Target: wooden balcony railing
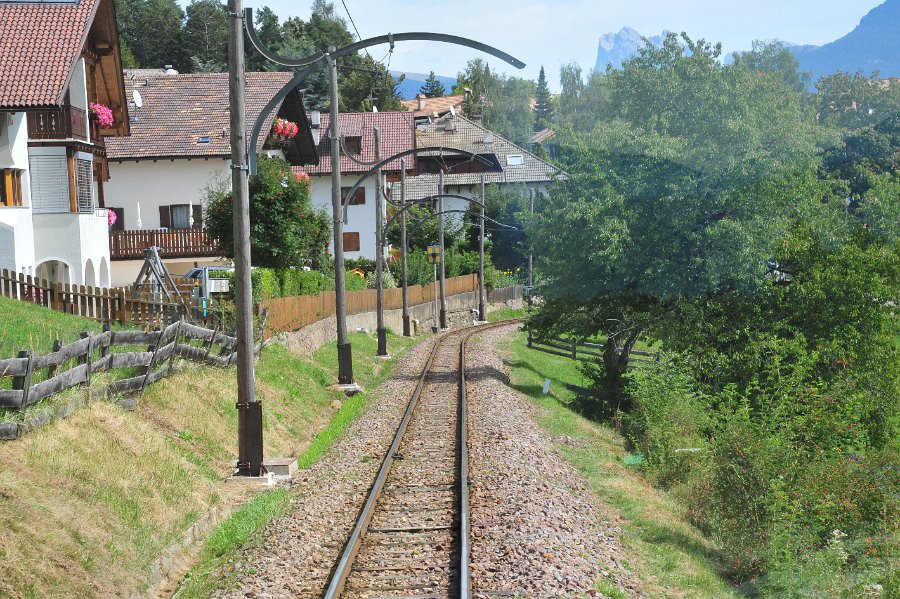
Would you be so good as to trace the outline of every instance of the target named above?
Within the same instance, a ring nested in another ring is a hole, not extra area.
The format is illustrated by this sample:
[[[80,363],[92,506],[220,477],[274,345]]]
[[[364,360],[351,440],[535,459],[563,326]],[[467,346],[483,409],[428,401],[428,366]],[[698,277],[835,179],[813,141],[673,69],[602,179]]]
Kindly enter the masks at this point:
[[[109,235],[110,243],[110,259],[117,260],[144,259],[143,251],[148,248],[154,246],[162,248],[162,258],[207,257],[219,256],[218,244],[205,231],[186,229],[174,229],[172,230],[125,230],[111,231]]]
[[[87,141],[87,134],[88,120],[86,111],[70,105],[62,105],[59,110],[53,111],[27,112],[27,116],[29,139],[37,140],[42,139],[77,139],[83,141]]]

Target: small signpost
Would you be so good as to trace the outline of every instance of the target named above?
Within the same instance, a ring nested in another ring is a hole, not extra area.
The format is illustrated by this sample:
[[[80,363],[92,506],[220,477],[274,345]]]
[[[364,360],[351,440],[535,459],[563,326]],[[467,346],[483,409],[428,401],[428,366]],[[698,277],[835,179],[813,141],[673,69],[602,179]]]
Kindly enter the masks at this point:
[[[437,265],[442,262],[442,254],[440,245],[429,245],[427,249],[428,262],[433,264],[434,275],[433,290],[434,288],[433,319],[432,332],[436,333],[441,329],[438,323],[437,308],[438,301],[437,288]]]

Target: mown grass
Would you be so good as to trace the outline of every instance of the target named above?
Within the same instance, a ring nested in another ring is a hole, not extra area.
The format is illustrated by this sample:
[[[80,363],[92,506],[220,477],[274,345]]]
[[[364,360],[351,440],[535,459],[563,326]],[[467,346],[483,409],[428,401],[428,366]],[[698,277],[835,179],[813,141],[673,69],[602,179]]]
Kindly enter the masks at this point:
[[[77,341],[81,332],[101,332],[102,323],[85,318],[74,316],[40,307],[33,304],[3,297],[0,297],[0,359],[14,357],[23,349],[42,355],[52,351],[53,342],[57,339],[70,343]]]
[[[538,408],[539,425],[555,437],[574,439],[575,443],[557,443],[561,453],[584,477],[598,497],[621,517],[621,542],[626,552],[622,563],[643,583],[643,591],[650,597],[704,598],[715,599],[740,596],[719,574],[715,547],[698,531],[687,523],[676,499],[652,487],[650,483],[624,465],[623,460],[627,453],[625,440],[608,425],[588,420],[574,411],[575,394],[565,388],[565,384],[584,385],[584,379],[575,361],[527,348],[527,334],[518,331],[504,346],[505,359],[511,370],[511,385],[529,397]],[[543,396],[542,389],[546,378],[551,381],[549,394]],[[602,581],[598,581],[598,590],[605,592]]]
[[[101,400],[16,441],[0,443],[0,562],[3,566],[0,597],[95,597],[128,596],[141,589],[153,561],[209,508],[229,500],[236,491],[221,482],[231,471],[236,452],[237,432],[235,370],[210,368],[180,361],[180,372],[149,387],[132,413]],[[308,462],[320,455],[360,408],[353,402],[344,402],[337,413],[330,405],[343,394],[326,389],[336,378],[336,366],[326,349],[311,360],[298,358],[277,344],[265,348],[257,367],[257,395],[263,403],[265,456],[308,456]],[[241,543],[280,506],[278,495],[265,494],[222,531],[212,545],[217,553],[231,543]],[[357,377],[366,384],[376,384],[388,371],[385,362],[375,358],[375,340],[362,335],[352,335]],[[26,312],[0,312],[0,332],[29,319],[23,326],[58,315],[40,307],[23,305]],[[76,321],[45,329],[48,341],[66,331],[90,330],[90,321],[61,315]],[[398,355],[414,341],[389,339],[391,351]],[[87,394],[81,386],[66,392],[71,395]]]
[[[284,514],[289,507],[291,494],[280,489],[262,493],[254,498],[218,527],[204,547],[197,563],[186,576],[184,583],[176,596],[180,599],[193,599],[213,596],[217,591],[230,587],[234,581],[231,575],[222,575],[235,560],[241,548],[260,542],[260,534],[271,520]],[[377,343],[373,335],[356,333],[350,335],[353,352],[354,378],[367,390],[342,401],[340,408],[314,437],[311,443],[298,458],[298,468],[307,468],[314,464],[343,433],[349,425],[366,409],[370,396],[369,390],[376,388],[392,371],[397,360],[418,341],[389,334],[387,346],[392,358],[388,360],[375,357]],[[330,384],[337,376],[337,344],[329,344],[319,349],[308,365],[323,384]]]

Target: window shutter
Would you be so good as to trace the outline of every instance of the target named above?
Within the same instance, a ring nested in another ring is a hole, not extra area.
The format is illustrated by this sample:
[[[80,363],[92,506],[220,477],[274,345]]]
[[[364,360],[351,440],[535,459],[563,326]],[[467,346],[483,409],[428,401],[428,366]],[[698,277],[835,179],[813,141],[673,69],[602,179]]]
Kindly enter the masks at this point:
[[[195,229],[202,229],[202,205],[193,205],[192,208],[193,212],[192,214],[194,222],[193,227]]]
[[[357,232],[343,232],[343,241],[344,251],[353,252],[360,251],[360,234]]]
[[[166,205],[161,205],[163,206],[159,206],[160,224],[160,228],[171,228],[170,206]]]
[[[107,208],[116,214],[116,221],[113,226],[111,230],[124,230],[124,208]]]
[[[30,155],[29,160],[30,168],[32,204],[34,213],[70,213],[69,196],[68,169],[66,156],[44,155]]]

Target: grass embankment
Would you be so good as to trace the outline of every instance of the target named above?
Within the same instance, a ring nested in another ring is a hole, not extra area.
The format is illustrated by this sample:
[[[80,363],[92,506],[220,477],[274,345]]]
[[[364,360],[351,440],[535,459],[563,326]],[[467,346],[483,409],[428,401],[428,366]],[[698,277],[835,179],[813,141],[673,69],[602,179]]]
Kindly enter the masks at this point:
[[[598,497],[621,516],[621,542],[626,552],[624,564],[643,584],[643,590],[649,597],[721,598],[739,596],[719,574],[713,548],[700,532],[686,523],[684,513],[674,498],[659,490],[625,465],[625,440],[608,425],[585,419],[574,411],[575,393],[564,388],[566,384],[587,385],[574,360],[528,349],[526,333],[518,332],[504,348],[506,361],[511,368],[511,385],[529,397],[538,408],[538,424],[555,437],[571,439],[575,442],[557,444],[563,455],[585,478]],[[551,380],[549,395],[543,395],[542,389],[545,379]],[[599,591],[612,592],[617,589],[603,587],[603,581],[598,581]]]
[[[35,354],[43,355],[51,352],[53,343],[57,338],[69,344],[77,341],[81,332],[98,332],[102,330],[102,324],[96,321],[39,307],[29,303],[3,297],[0,297],[0,359],[15,357],[20,350],[32,350]]]
[[[236,456],[235,372],[183,363],[181,372],[148,388],[133,414],[100,401],[17,441],[0,443],[0,561],[0,597],[125,597],[140,589],[149,567],[164,548],[180,538],[190,524],[233,491],[221,483]],[[259,398],[263,401],[266,456],[302,456],[306,464],[319,456],[365,404],[365,395],[343,402],[336,414],[330,404],[343,395],[326,389],[336,378],[336,360],[327,346],[309,360],[295,357],[278,344],[265,348],[257,369]],[[375,358],[375,340],[365,335],[352,335],[356,378],[371,387],[387,375],[389,364]],[[11,312],[0,310],[0,330],[31,327],[32,322],[56,316],[44,308],[32,306],[10,319]],[[388,338],[391,353],[401,355],[414,341],[393,336]],[[270,505],[277,505],[277,493],[265,494]],[[75,331],[85,330],[80,318]]]

